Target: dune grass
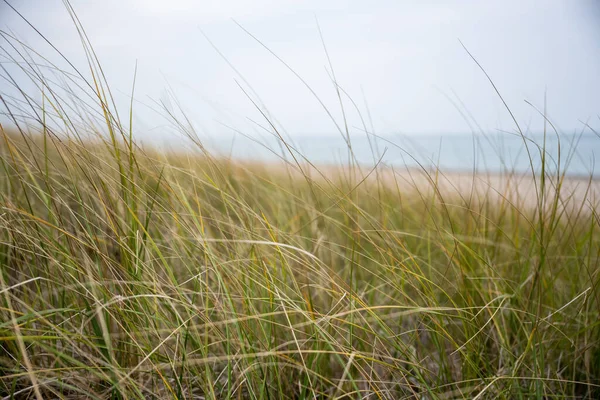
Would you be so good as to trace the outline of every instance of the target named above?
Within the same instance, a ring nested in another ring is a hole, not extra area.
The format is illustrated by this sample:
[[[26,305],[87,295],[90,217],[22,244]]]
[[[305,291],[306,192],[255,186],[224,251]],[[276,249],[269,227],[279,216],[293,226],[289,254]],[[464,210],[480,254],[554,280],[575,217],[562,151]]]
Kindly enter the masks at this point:
[[[597,398],[600,394],[600,223],[597,206],[588,196],[577,201],[562,190],[566,172],[544,169],[535,177],[537,197],[527,208],[495,193],[464,193],[438,190],[436,173],[419,177],[431,190],[399,178],[389,166],[368,170],[342,165],[336,173],[327,173],[301,159],[276,165],[242,164],[207,153],[184,122],[178,127],[197,143],[197,148],[175,154],[138,146],[130,121],[120,121],[100,66],[82,33],[90,64],[89,78],[66,76],[59,89],[30,58],[15,59],[43,94],[39,102],[25,95],[19,104],[3,95],[4,112],[13,118],[14,126],[1,128],[0,162],[0,394],[3,398],[178,399],[379,398],[383,399],[518,398]],[[65,92],[75,96],[80,108],[70,107]],[[31,118],[25,123],[18,117],[26,107]],[[3,33],[7,44],[16,40]]]

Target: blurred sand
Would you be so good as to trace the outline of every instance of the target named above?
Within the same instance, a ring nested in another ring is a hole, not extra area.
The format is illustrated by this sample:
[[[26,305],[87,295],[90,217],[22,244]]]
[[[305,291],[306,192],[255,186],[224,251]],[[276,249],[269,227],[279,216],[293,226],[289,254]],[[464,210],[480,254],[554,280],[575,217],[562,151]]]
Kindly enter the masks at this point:
[[[542,183],[541,177],[520,173],[483,173],[483,172],[427,170],[413,168],[384,166],[373,170],[372,168],[323,165],[314,166],[302,165],[302,172],[295,166],[281,164],[277,166],[272,164],[267,167],[269,173],[289,173],[299,178],[306,175],[315,180],[326,183],[338,184],[342,181],[349,184],[353,182],[371,186],[379,182],[394,188],[402,193],[429,196],[437,190],[437,194],[445,203],[467,203],[478,202],[483,199],[509,203],[516,208],[529,209],[536,208],[542,200],[545,207],[552,205],[557,192],[561,208],[589,210],[600,207],[600,180],[587,177],[566,176],[562,178],[547,176],[544,183],[544,197],[540,198]]]

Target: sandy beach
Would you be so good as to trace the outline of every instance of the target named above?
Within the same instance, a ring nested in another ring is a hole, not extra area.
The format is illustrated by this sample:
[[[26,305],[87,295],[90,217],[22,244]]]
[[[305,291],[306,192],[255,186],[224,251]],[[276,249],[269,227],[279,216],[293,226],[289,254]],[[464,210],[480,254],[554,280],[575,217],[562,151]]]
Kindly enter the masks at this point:
[[[561,205],[566,209],[576,209],[589,210],[600,205],[600,180],[581,176],[547,176],[543,182],[541,177],[530,174],[505,172],[504,173],[488,172],[430,170],[402,167],[383,166],[375,169],[362,166],[352,167],[337,165],[302,165],[302,172],[297,166],[280,163],[242,163],[247,168],[254,169],[259,165],[274,174],[285,173],[303,180],[303,174],[313,180],[336,184],[341,182],[368,185],[373,185],[381,182],[398,190],[402,193],[428,196],[435,192],[446,202],[451,203],[477,202],[483,199],[509,203],[514,207],[526,209],[534,208],[542,201],[547,206],[551,205],[557,193]],[[544,190],[544,197],[540,198],[542,186]]]

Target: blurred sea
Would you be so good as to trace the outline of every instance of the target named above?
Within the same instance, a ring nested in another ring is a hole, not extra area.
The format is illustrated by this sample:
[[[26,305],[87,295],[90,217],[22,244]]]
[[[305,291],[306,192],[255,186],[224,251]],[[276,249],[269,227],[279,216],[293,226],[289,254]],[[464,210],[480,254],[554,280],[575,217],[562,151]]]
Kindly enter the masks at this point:
[[[541,169],[542,154],[545,154],[547,171],[553,173],[567,171],[567,175],[600,177],[600,167],[595,166],[597,156],[600,157],[600,137],[593,134],[565,135],[546,134],[545,149],[543,153],[544,134],[527,135],[525,142],[520,135],[505,133],[490,134],[404,135],[377,137],[372,135],[352,136],[351,141],[353,156],[358,163],[371,166],[381,159],[381,163],[387,165],[415,167],[420,165],[429,168],[437,166],[444,170],[490,172],[512,171],[526,173],[531,173],[532,164],[535,171],[539,173]],[[249,138],[242,135],[218,137],[213,137],[202,142],[210,149],[224,156],[242,160],[273,161],[283,158],[293,161],[289,150],[281,141],[274,137]],[[348,163],[349,153],[346,141],[341,135],[315,135],[286,138],[287,143],[298,160],[309,160],[315,164]]]

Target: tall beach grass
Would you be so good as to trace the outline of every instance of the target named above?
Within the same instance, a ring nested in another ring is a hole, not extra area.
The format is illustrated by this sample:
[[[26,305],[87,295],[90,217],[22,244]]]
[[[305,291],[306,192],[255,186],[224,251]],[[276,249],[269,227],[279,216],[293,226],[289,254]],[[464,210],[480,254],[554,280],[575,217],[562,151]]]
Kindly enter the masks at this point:
[[[0,128],[0,394],[1,398],[182,399],[376,398],[380,399],[523,398],[598,398],[600,394],[600,222],[595,179],[574,181],[547,158],[526,177],[507,168],[499,185],[452,185],[445,172],[427,168],[410,170],[379,164],[367,168],[356,165],[318,166],[298,154],[272,123],[287,161],[276,164],[242,163],[209,153],[184,117],[173,123],[193,146],[186,151],[168,152],[140,145],[133,134],[132,115],[119,115],[99,62],[73,12],[89,62],[87,71],[59,69],[7,32],[1,32],[3,57],[14,69],[3,68],[2,80],[17,96],[2,92],[2,113],[12,121]],[[521,131],[527,151],[544,153],[544,143],[531,143]],[[532,193],[520,198],[518,180],[525,180]],[[33,84],[37,92],[17,90]],[[556,134],[548,122],[547,135]]]

